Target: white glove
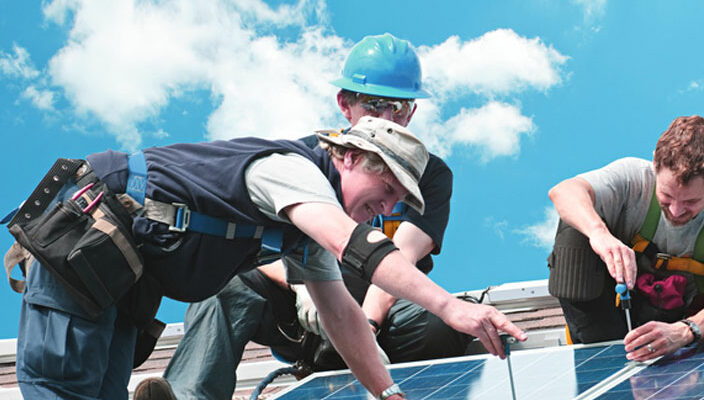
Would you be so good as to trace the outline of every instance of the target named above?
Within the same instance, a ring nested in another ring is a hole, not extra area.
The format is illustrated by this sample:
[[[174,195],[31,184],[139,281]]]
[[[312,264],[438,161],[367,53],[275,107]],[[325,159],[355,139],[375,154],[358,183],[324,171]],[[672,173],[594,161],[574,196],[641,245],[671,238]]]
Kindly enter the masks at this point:
[[[311,297],[304,284],[297,284],[292,286],[292,288],[296,294],[296,305],[298,320],[300,324],[305,330],[321,336],[327,338],[319,318],[317,310]]]
[[[378,343],[375,337],[375,342],[378,354],[383,364],[387,365],[390,364],[390,359],[382,348]]]

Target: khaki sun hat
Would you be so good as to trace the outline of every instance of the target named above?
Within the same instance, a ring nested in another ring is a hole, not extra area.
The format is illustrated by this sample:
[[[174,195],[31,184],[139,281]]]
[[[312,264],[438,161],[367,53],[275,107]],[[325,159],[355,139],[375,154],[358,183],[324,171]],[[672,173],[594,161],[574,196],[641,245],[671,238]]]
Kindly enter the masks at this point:
[[[379,155],[397,179],[408,191],[404,201],[420,213],[424,213],[424,201],[418,185],[429,158],[428,151],[419,139],[404,127],[391,121],[365,115],[359,122],[343,135],[338,131],[317,131],[318,138],[323,141],[349,148],[354,148],[375,153]]]

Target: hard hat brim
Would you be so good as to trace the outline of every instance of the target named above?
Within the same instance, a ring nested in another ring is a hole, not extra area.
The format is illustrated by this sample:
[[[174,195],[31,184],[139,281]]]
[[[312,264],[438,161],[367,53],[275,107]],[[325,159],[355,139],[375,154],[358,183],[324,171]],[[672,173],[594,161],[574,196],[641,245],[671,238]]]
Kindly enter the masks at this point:
[[[413,99],[428,98],[432,96],[429,92],[421,88],[417,89],[401,89],[368,83],[358,83],[347,77],[342,77],[329,82],[332,84],[340,88],[355,92],[382,97],[409,99]]]

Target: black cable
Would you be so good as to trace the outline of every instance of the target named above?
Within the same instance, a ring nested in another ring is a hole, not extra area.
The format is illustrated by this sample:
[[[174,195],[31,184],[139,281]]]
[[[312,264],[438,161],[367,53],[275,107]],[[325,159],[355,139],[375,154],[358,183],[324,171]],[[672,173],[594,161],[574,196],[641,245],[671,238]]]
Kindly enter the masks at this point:
[[[250,400],[257,400],[259,396],[268,385],[269,384],[274,381],[277,377],[288,374],[295,374],[299,369],[295,366],[290,366],[286,367],[283,367],[271,372],[259,383],[250,396]]]

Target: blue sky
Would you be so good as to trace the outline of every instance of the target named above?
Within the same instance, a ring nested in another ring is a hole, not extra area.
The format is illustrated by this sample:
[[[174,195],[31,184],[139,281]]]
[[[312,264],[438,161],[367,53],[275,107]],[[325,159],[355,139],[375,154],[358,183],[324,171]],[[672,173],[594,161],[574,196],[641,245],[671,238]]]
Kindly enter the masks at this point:
[[[547,278],[546,259],[556,220],[546,192],[559,181],[626,155],[650,158],[657,137],[677,115],[701,114],[704,103],[703,3],[698,1],[558,1],[536,0],[478,2],[456,1],[431,2],[385,1],[275,1],[243,0],[159,1],[65,0],[24,2],[0,0],[0,131],[5,149],[0,212],[9,211],[22,201],[57,157],[80,157],[109,148],[127,151],[149,146],[256,135],[271,138],[298,138],[314,129],[340,127],[345,124],[334,103],[335,88],[327,83],[338,75],[348,49],[365,35],[389,32],[413,42],[421,58],[425,83],[435,97],[421,101],[410,128],[450,164],[455,176],[451,215],[443,250],[430,277],[451,291],[477,289],[506,282]],[[0,337],[15,337],[21,297],[0,283],[0,300],[4,303]],[[169,322],[180,321],[186,306],[167,301],[160,315]],[[10,234],[0,235],[0,249],[10,247]]]

